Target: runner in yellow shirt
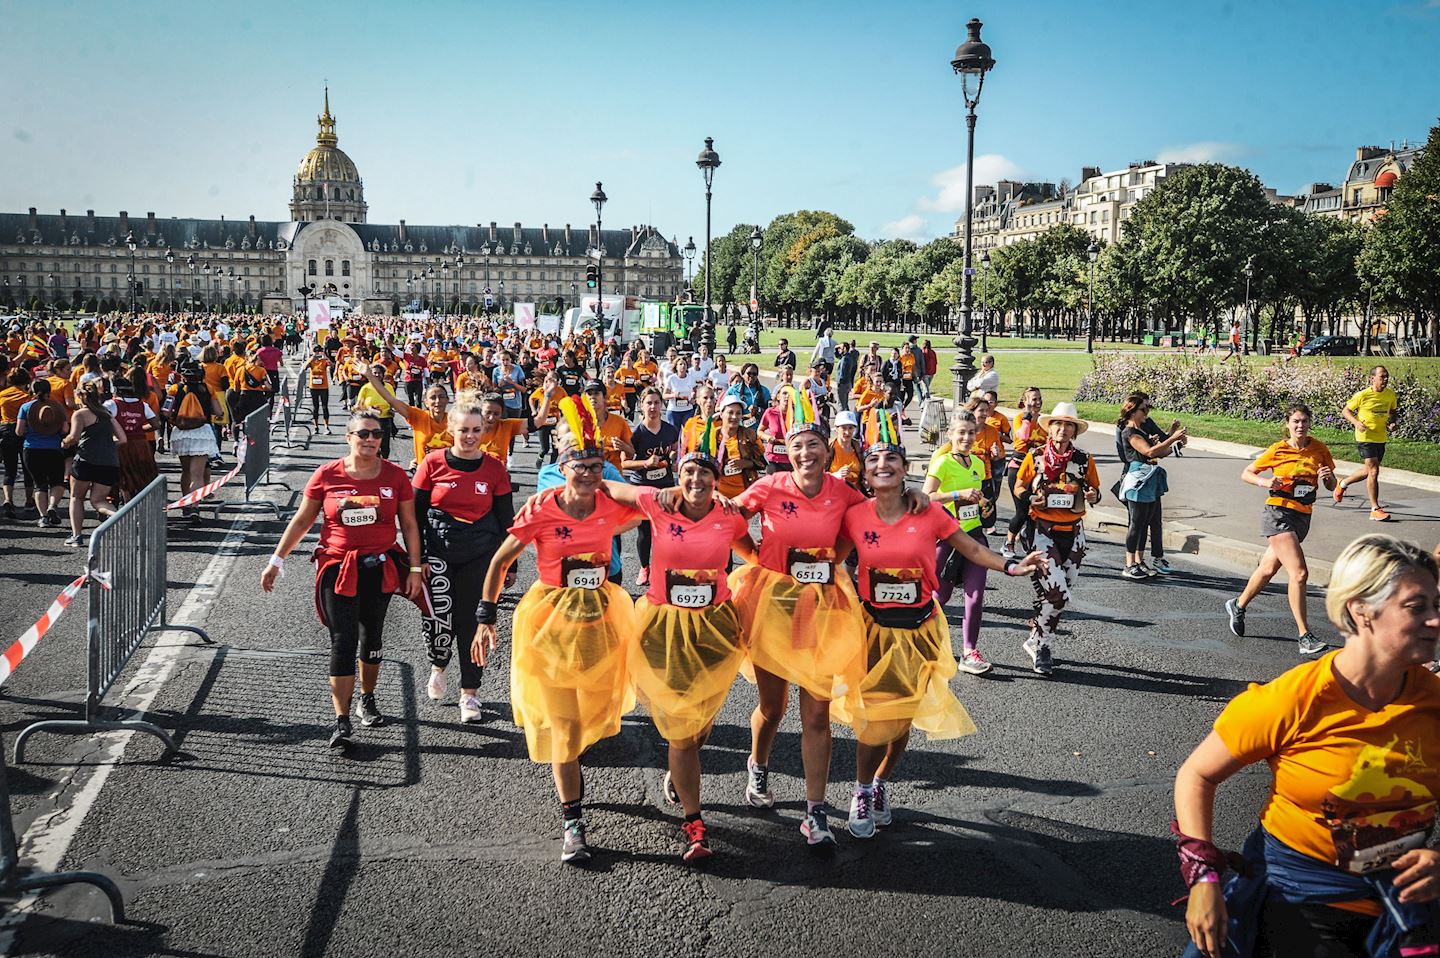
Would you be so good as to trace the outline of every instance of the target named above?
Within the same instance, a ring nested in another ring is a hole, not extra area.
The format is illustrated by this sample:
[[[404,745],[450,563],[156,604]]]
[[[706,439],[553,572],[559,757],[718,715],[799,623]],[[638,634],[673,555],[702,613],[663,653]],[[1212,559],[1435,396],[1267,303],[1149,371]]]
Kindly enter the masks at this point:
[[[1392,516],[1381,507],[1379,500],[1379,475],[1390,428],[1395,422],[1398,411],[1398,399],[1393,389],[1388,386],[1389,374],[1386,366],[1378,365],[1371,371],[1371,380],[1368,387],[1356,393],[1341,411],[1342,417],[1354,427],[1359,458],[1364,462],[1363,467],[1339,482],[1332,496],[1337,505],[1341,503],[1347,485],[1365,479],[1371,505],[1370,519],[1377,521],[1388,521]]]

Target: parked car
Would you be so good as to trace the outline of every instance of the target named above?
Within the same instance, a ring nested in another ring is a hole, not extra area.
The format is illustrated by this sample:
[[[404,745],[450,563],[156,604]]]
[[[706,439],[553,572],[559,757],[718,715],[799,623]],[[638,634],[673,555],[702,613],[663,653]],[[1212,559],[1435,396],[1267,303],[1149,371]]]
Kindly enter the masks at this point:
[[[1300,354],[1304,356],[1359,356],[1359,343],[1357,338],[1352,336],[1341,336],[1321,335],[1309,340],[1301,347]]]

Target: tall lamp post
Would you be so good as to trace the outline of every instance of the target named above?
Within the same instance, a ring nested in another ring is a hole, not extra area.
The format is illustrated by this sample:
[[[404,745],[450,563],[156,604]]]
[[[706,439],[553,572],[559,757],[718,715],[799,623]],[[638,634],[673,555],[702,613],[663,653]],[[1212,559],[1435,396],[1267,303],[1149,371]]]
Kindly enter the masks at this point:
[[[137,314],[136,286],[137,280],[135,269],[135,263],[137,244],[133,236],[133,232],[128,232],[125,242],[130,254],[129,288],[131,312],[132,316]]]
[[[690,237],[687,242],[686,246],[682,248],[682,252],[685,262],[685,277],[684,292],[688,294],[691,288],[692,266],[697,250],[692,237]]]
[[[1087,250],[1087,254],[1090,266],[1090,272],[1086,352],[1094,353],[1094,343],[1096,332],[1094,292],[1096,264],[1100,250],[1098,240],[1092,238]]]
[[[713,138],[705,137],[705,147],[697,158],[696,165],[701,170],[705,185],[706,217],[706,236],[704,265],[706,273],[701,342],[706,347],[709,354],[713,355],[715,348],[715,325],[711,310],[711,204],[713,179],[715,171],[722,163],[713,146]]]
[[[757,350],[760,342],[761,324],[759,307],[760,303],[758,283],[758,256],[763,244],[763,234],[757,224],[752,230],[749,240],[752,250],[752,297],[750,323],[750,337],[754,340]]]
[[[990,274],[991,259],[987,250],[981,255],[982,293],[981,353],[988,353],[988,329],[989,325],[988,310],[988,289]]]
[[[170,285],[168,303],[173,311],[175,303],[174,298],[174,264],[175,260],[173,249],[167,247],[165,255],[165,259],[167,266],[167,279]]]
[[[976,343],[972,333],[972,254],[974,135],[976,124],[976,111],[986,73],[996,65],[990,47],[980,39],[982,22],[973,17],[967,24],[967,40],[958,47],[950,64],[962,80],[962,92],[966,106],[967,146],[964,243],[960,334],[953,339],[957,349],[954,363],[951,368],[956,409],[962,405],[969,381],[975,373],[973,349]]]
[[[604,246],[602,228],[602,215],[603,207],[609,197],[604,193],[601,181],[597,181],[595,189],[590,196],[590,200],[595,209],[597,226],[596,237],[596,294],[595,313],[597,325],[602,328],[601,332],[603,340],[603,272]]]
[[[1252,325],[1251,312],[1251,284],[1254,273],[1254,259],[1253,255],[1247,258],[1243,271],[1246,281],[1245,304],[1241,337],[1242,350],[1249,341],[1250,331]]]

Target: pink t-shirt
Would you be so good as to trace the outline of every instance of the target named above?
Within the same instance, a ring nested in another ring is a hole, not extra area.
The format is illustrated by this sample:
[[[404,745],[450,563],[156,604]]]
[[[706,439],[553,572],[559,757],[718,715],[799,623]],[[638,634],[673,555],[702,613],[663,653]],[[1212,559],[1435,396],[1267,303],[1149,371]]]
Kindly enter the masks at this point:
[[[721,603],[730,598],[726,573],[732,542],[748,532],[748,521],[738,512],[727,513],[717,506],[701,519],[692,521],[679,512],[667,513],[655,502],[656,488],[640,487],[637,491],[639,508],[652,523],[650,582],[647,596],[652,603],[673,605],[684,608],[701,608]]]
[[[919,515],[906,514],[892,526],[878,517],[874,500],[867,500],[848,509],[844,517],[843,532],[856,545],[859,567],[858,591],[862,599],[878,607],[920,606],[930,602],[938,585],[935,543],[947,538],[960,528],[958,522],[940,505],[933,503]]]
[[[619,527],[641,516],[640,512],[618,503],[603,493],[597,493],[595,511],[584,520],[577,520],[565,513],[558,504],[555,491],[550,491],[536,504],[525,507],[515,518],[508,532],[523,544],[535,543],[540,582],[550,587],[578,587],[599,589],[607,579],[611,552],[611,541]]]
[[[273,346],[265,346],[256,351],[256,358],[262,367],[271,372],[278,370],[283,354],[281,350]]]
[[[777,407],[770,407],[763,412],[758,427],[772,436],[783,437],[778,440],[770,440],[765,443],[765,456],[767,461],[779,463],[788,463],[788,456],[783,439],[785,432],[783,415]]]
[[[761,514],[762,539],[759,550],[759,564],[770,570],[791,575],[799,581],[826,584],[832,582],[835,551],[846,509],[865,500],[861,493],[833,475],[825,474],[818,494],[812,500],[800,492],[791,472],[764,476],[734,499],[743,509]]]

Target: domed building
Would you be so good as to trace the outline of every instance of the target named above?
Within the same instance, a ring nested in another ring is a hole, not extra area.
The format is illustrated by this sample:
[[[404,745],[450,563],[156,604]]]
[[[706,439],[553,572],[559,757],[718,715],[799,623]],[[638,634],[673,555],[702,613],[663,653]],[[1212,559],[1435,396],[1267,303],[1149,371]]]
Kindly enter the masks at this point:
[[[293,177],[288,221],[204,219],[143,215],[57,214],[0,212],[0,309],[23,309],[251,312],[290,313],[304,310],[303,287],[369,314],[392,315],[411,307],[469,314],[484,310],[509,311],[515,302],[534,303],[541,312],[578,306],[592,250],[603,250],[603,293],[655,300],[676,299],[683,286],[683,260],[676,242],[648,224],[598,232],[593,225],[502,226],[495,220],[470,226],[381,225],[369,223],[362,179],[353,160],[339,148],[327,87],[315,145],[302,159]],[[589,215],[584,190],[577,197],[576,208]]]
[[[338,148],[338,139],[335,130],[336,120],[330,111],[326,86],[323,114],[316,118],[319,126],[316,146],[309,151],[301,162],[293,179],[293,194],[290,207],[292,221],[336,220],[353,223],[366,223],[367,205],[364,200],[363,184],[355,164],[345,152]]]

